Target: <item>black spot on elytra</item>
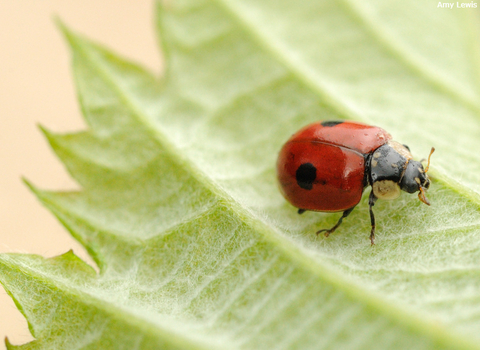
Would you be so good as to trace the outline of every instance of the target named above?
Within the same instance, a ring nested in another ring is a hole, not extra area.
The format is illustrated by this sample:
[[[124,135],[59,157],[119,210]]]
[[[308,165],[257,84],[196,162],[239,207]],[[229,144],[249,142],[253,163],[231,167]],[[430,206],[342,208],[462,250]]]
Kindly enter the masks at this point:
[[[331,127],[344,123],[344,121],[323,121],[322,123],[321,121],[321,125],[325,127]]]
[[[316,178],[316,168],[310,163],[304,163],[299,166],[296,172],[296,176],[297,184],[302,188],[307,190],[311,190],[313,186],[313,183]]]

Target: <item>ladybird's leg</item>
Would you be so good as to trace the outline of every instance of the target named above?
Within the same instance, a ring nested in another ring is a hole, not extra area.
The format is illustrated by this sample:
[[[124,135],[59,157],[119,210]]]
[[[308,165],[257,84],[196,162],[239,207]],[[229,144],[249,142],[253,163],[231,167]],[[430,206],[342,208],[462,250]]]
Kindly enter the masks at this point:
[[[306,210],[307,209],[303,209],[299,208],[298,210],[298,214],[303,214]]]
[[[373,209],[372,209],[377,199],[372,190],[369,197],[369,210],[371,221],[371,233],[370,235],[371,245],[374,245],[375,237],[375,219],[373,211]]]
[[[353,210],[355,207],[356,206],[344,211],[343,214],[338,221],[332,228],[328,229],[323,229],[316,232],[317,235],[323,232],[324,232],[325,237],[327,237],[332,233],[339,227],[342,222],[342,220],[348,216]]]

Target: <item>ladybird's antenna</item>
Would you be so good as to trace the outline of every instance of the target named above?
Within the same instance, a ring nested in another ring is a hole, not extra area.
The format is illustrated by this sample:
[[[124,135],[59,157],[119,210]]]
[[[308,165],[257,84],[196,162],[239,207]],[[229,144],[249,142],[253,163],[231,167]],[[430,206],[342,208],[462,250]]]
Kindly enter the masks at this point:
[[[429,170],[430,162],[431,155],[434,153],[435,149],[433,146],[431,149],[430,155],[429,153],[427,167],[425,169],[425,173]]]
[[[428,199],[427,199],[425,195],[425,191],[423,187],[419,187],[419,190],[418,197],[421,201],[427,205],[429,205],[430,207],[430,203]]]
[[[418,198],[425,204],[430,206],[430,203],[425,194],[425,188],[421,186],[420,180],[418,177],[414,179],[417,183],[419,187],[418,188],[419,192],[418,194]],[[430,152],[433,153],[433,152],[434,151]]]

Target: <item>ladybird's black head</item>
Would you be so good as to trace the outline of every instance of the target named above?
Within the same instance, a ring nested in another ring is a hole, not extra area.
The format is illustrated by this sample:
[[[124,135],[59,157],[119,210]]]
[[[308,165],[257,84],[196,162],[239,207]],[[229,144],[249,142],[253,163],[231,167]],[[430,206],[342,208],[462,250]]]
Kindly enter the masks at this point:
[[[429,178],[421,162],[410,160],[408,163],[403,176],[400,182],[400,188],[404,191],[409,193],[413,193],[419,191],[419,199],[426,204],[430,205],[429,201],[425,196],[425,190],[429,188],[430,184]]]
[[[427,174],[426,174],[422,164],[418,161],[410,160],[408,163],[403,176],[401,180],[400,185],[401,189],[409,193],[413,193],[419,191],[419,187],[423,187],[424,189],[428,189],[430,185],[430,181]]]

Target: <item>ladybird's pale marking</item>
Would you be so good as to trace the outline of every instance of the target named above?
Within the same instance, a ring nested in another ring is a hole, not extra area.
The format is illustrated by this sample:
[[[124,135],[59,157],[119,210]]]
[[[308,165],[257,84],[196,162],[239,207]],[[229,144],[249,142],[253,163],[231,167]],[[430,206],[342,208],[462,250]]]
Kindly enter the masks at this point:
[[[399,197],[401,191],[400,187],[396,182],[388,180],[381,180],[383,181],[378,181],[373,184],[372,189],[373,187],[373,192],[376,197],[380,199],[389,200],[395,199]]]
[[[402,156],[406,158],[408,160],[413,159],[413,157],[408,149],[403,145],[396,141],[391,140],[386,143],[390,146]]]

